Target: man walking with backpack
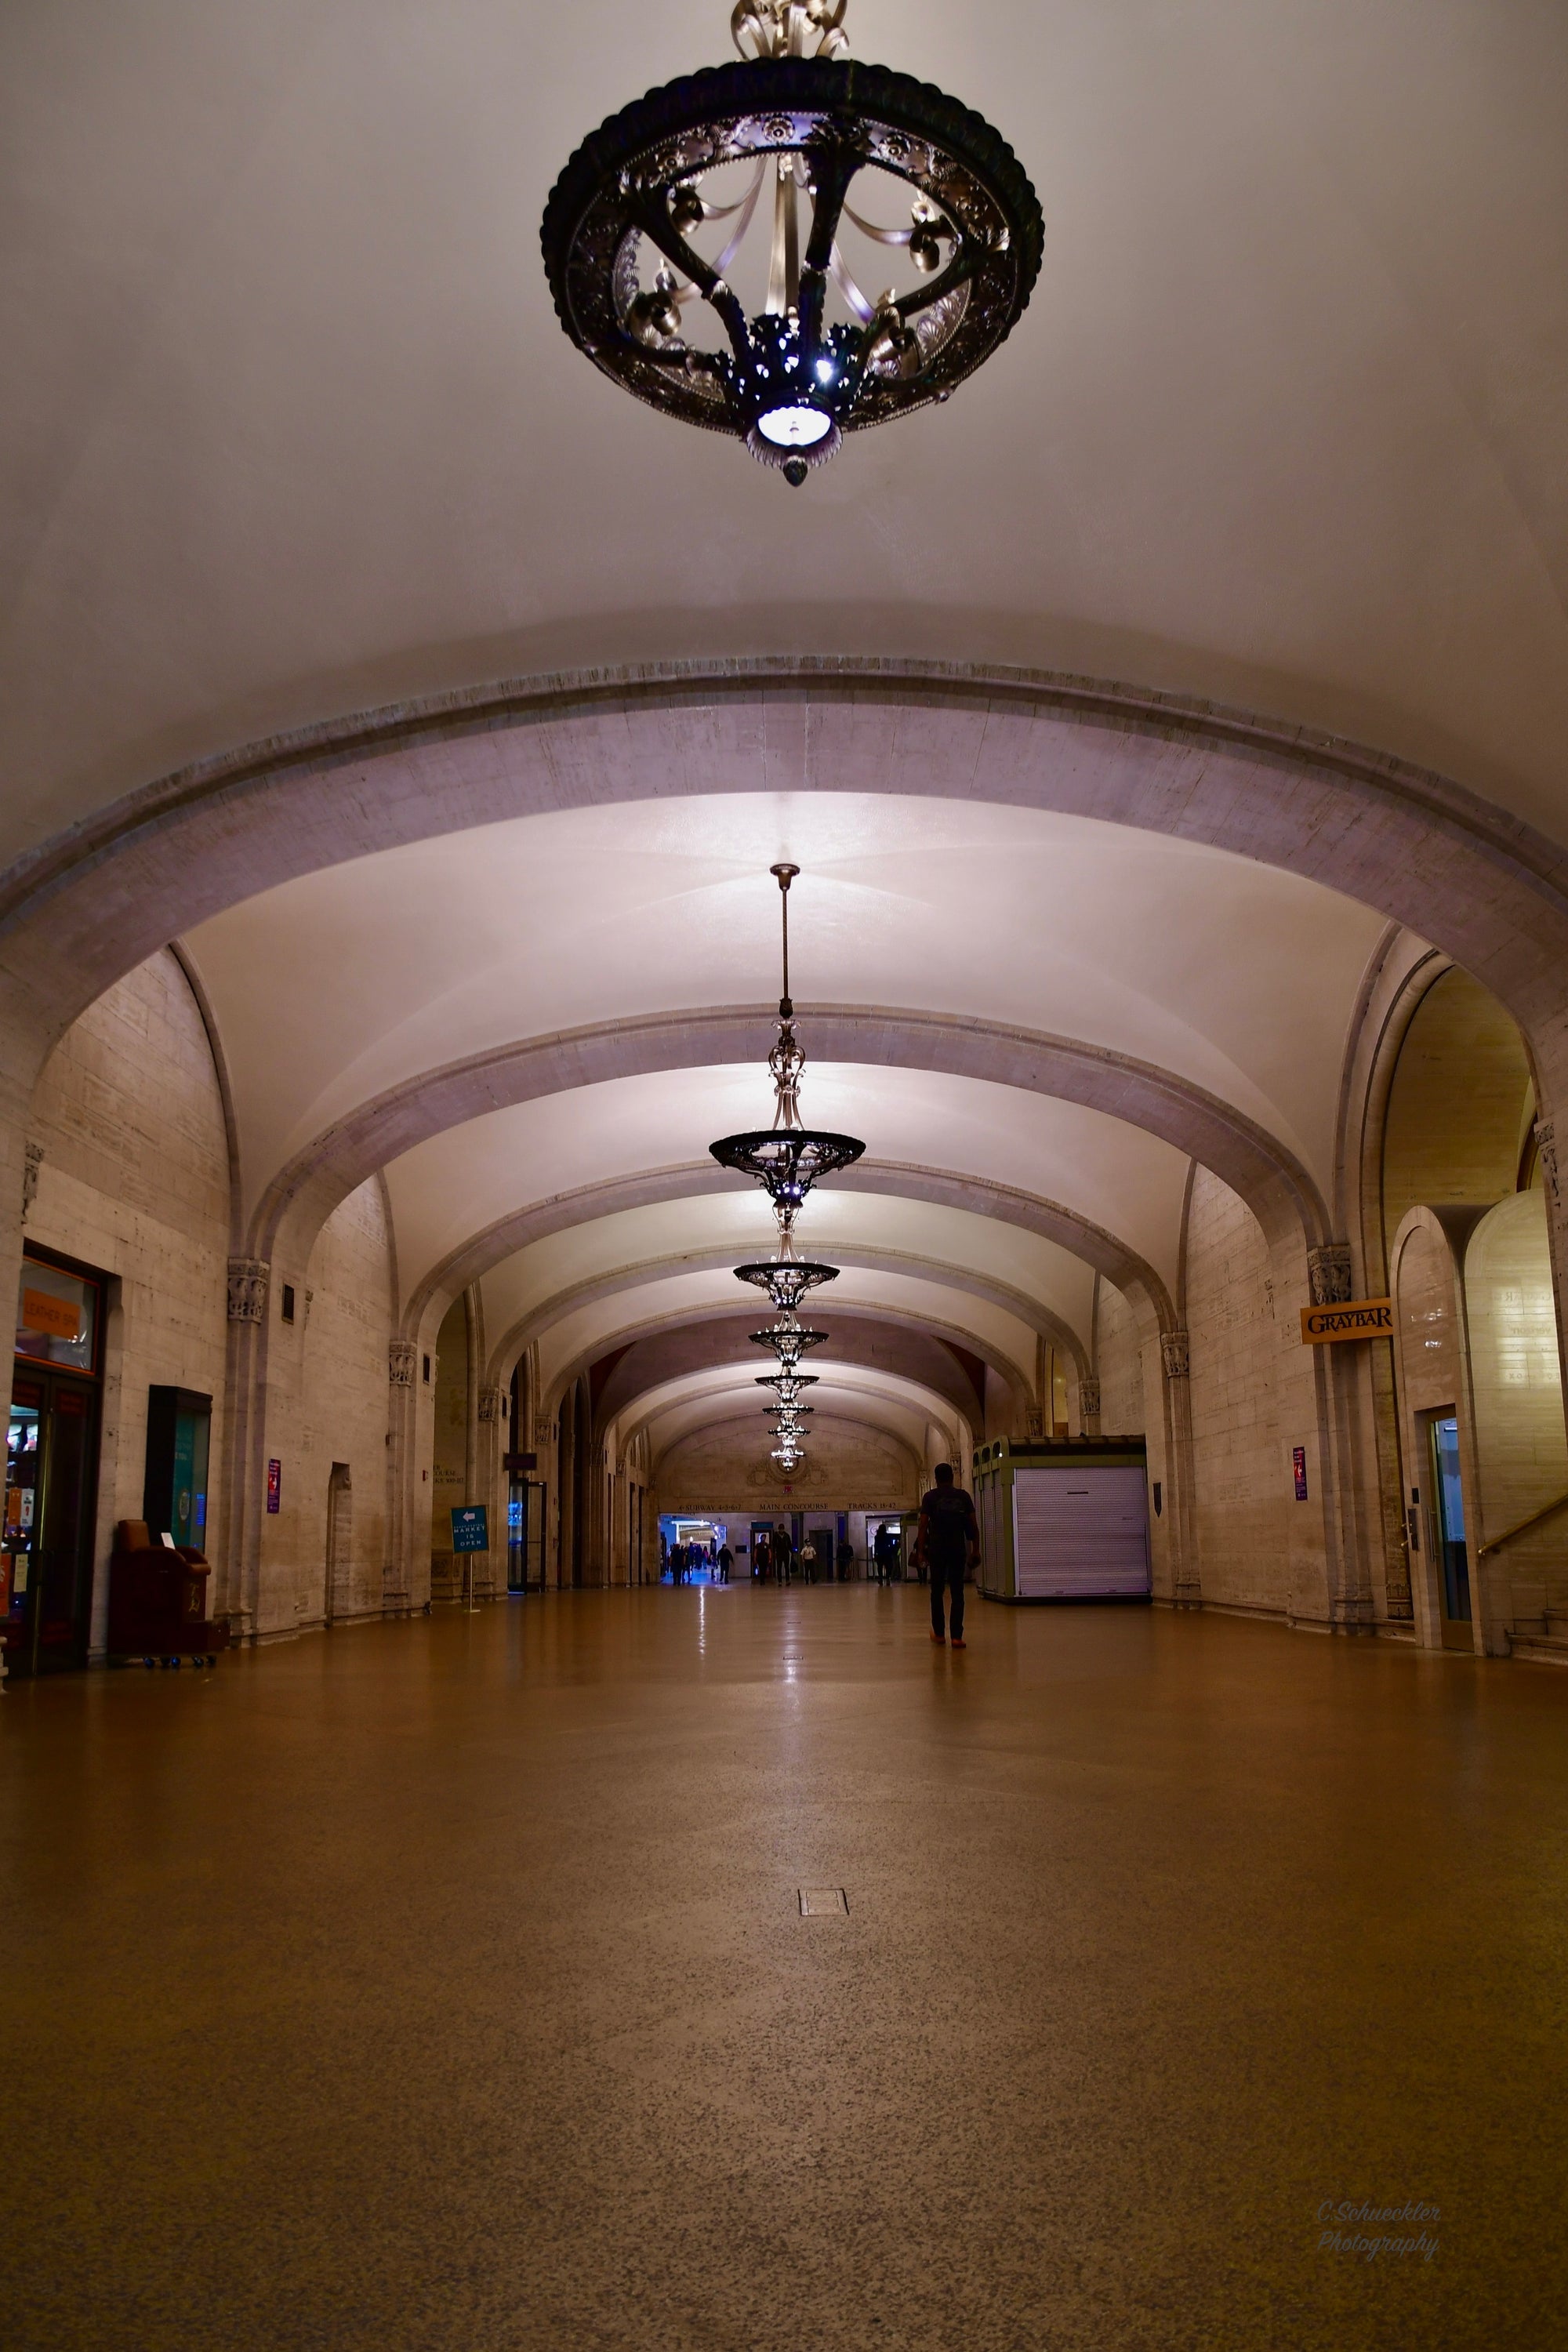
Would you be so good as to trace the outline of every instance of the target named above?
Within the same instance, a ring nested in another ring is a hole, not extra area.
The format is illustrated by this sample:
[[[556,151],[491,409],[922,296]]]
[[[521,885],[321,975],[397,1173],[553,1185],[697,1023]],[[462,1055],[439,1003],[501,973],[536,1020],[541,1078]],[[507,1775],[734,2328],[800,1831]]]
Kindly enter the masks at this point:
[[[944,1594],[951,1585],[951,1637],[953,1649],[967,1647],[963,1638],[965,1578],[972,1561],[978,1561],[980,1545],[979,1529],[973,1499],[967,1491],[956,1486],[952,1465],[942,1462],[935,1467],[935,1485],[922,1498],[914,1555],[929,1570],[933,1642],[940,1643],[948,1638],[944,1623]]]

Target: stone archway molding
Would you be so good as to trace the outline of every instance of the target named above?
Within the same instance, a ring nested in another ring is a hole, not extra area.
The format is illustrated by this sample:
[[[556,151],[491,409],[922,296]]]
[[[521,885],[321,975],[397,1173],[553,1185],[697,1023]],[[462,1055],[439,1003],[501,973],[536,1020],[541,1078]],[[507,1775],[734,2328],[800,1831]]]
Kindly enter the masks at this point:
[[[845,1307],[837,1314],[840,1323],[861,1318],[945,1340],[981,1359],[1014,1389],[1021,1402],[1033,1398],[1032,1375],[990,1342],[982,1339],[963,1326],[945,1324],[934,1318],[908,1316],[880,1302],[873,1308]],[[610,1345],[626,1348],[652,1336],[709,1322],[733,1323],[734,1309],[716,1304],[711,1309],[698,1309],[652,1317],[626,1326]],[[605,1341],[596,1341],[560,1367],[546,1391],[546,1413],[552,1412],[559,1399],[606,1349]],[[496,1350],[496,1361],[504,1360],[512,1340],[510,1334]]]
[[[909,1163],[868,1159],[839,1173],[835,1184],[880,1196],[917,1200],[1012,1224],[1069,1250],[1128,1296],[1147,1298],[1162,1331],[1176,1328],[1175,1310],[1163,1280],[1152,1266],[1104,1228],[1061,1204],[1006,1185]],[[706,1160],[575,1189],[518,1211],[484,1230],[430,1271],[415,1288],[400,1319],[404,1335],[416,1339],[424,1315],[435,1301],[443,1308],[452,1297],[529,1244],[572,1227],[639,1207],[733,1190],[733,1175]]]
[[[975,1297],[1006,1313],[1069,1355],[1080,1378],[1089,1368],[1082,1338],[1058,1315],[1019,1290],[947,1262],[906,1252],[834,1245],[831,1258],[843,1268],[906,1276]],[[496,1349],[487,1380],[503,1386],[514,1360],[531,1340],[541,1339],[551,1328],[579,1308],[603,1300],[633,1293],[652,1283],[686,1274],[725,1271],[734,1265],[733,1249],[713,1248],[671,1255],[616,1267],[542,1299],[507,1335],[508,1356]],[[836,1297],[826,1296],[812,1310],[813,1318],[830,1318],[836,1311]],[[619,1343],[614,1335],[598,1343],[603,1352]],[[769,1309],[759,1301],[755,1319],[765,1322]]]
[[[813,1060],[943,1072],[1074,1102],[1143,1129],[1212,1169],[1245,1201],[1272,1239],[1290,1235],[1313,1247],[1331,1237],[1327,1207],[1311,1176],[1289,1150],[1268,1130],[1195,1083],[1111,1049],[1006,1024],[893,1008],[800,1005]],[[777,1016],[766,1005],[697,1009],[594,1025],[523,1042],[422,1075],[379,1097],[323,1133],[269,1184],[249,1223],[249,1252],[257,1260],[304,1262],[316,1233],[338,1204],[376,1171],[422,1141],[500,1108],[625,1076],[757,1060]]]
[[[642,1400],[669,1385],[715,1370],[747,1368],[754,1374],[766,1367],[748,1339],[753,1318],[742,1314],[725,1321],[677,1324],[627,1349],[611,1372],[597,1401],[597,1424],[604,1432],[640,1412]],[[843,1317],[835,1332],[835,1361],[837,1368],[903,1381],[940,1403],[944,1413],[973,1422],[982,1406],[968,1372],[947,1344],[931,1334],[861,1310]]]
[[[364,711],[233,749],[160,777],[16,859],[0,877],[0,1003],[6,1031],[37,1061],[89,1002],[181,930],[264,888],[372,851],[547,809],[657,795],[790,788],[916,793],[1049,807],[1198,840],[1299,873],[1375,908],[1445,948],[1507,1003],[1539,1050],[1566,1029],[1560,973],[1568,957],[1568,852],[1461,783],[1371,748],[1265,716],[1147,688],[1045,670],[847,655],[697,659],[514,678]]]

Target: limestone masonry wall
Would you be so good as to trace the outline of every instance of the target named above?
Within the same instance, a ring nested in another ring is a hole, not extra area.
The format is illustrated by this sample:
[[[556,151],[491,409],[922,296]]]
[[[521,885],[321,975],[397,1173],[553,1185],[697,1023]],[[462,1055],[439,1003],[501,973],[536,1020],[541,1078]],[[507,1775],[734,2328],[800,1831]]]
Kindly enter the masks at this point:
[[[694,1433],[673,1447],[657,1466],[657,1510],[725,1508],[751,1510],[762,1516],[818,1507],[893,1511],[910,1508],[918,1501],[920,1469],[912,1454],[890,1436],[882,1437],[847,1423],[822,1423],[812,1427],[805,1462],[785,1488],[769,1460],[771,1442],[760,1411],[752,1422]]]
[[[348,1574],[338,1579],[336,1614],[345,1617],[379,1608],[385,1544],[388,1403],[387,1359],[394,1313],[391,1238],[382,1181],[376,1176],[342,1202],[318,1235],[295,1300],[295,1323],[281,1321],[281,1286],[275,1280],[268,1307],[274,1323],[268,1380],[267,1452],[281,1465],[280,1508],[262,1517],[256,1632],[263,1639],[322,1624],[326,1612],[327,1492],[334,1461],[348,1465],[353,1492],[353,1555]]]
[[[42,1072],[30,1112],[27,1135],[43,1149],[37,1195],[26,1221],[26,1239],[75,1257],[113,1276],[106,1328],[104,1412],[96,1537],[91,1648],[101,1652],[107,1620],[107,1563],[115,1519],[142,1515],[148,1387],[177,1384],[213,1397],[214,1439],[207,1525],[216,1526],[226,1353],[226,1275],[230,1214],[229,1156],[222,1097],[204,1020],[176,957],[163,950],[106,992],[68,1029]]]
[[[1093,1356],[1101,1388],[1100,1429],[1110,1434],[1141,1434],[1146,1427],[1145,1373],[1133,1311],[1121,1291],[1102,1279],[1097,1286]]]
[[[1300,1344],[1299,1326],[1285,1331],[1276,1313],[1275,1289],[1266,1236],[1245,1203],[1216,1176],[1200,1166],[1194,1171],[1186,1240],[1185,1320],[1189,1330],[1197,1546],[1204,1601],[1284,1614],[1289,1609],[1289,1453],[1280,1432],[1277,1390],[1281,1347]]]
[[[335,1618],[381,1612],[386,1546],[387,1473],[387,1349],[394,1317],[392,1232],[384,1185],[378,1176],[351,1193],[323,1227],[310,1262],[311,1297],[306,1332],[304,1411],[301,1438],[305,1552],[310,1576],[325,1566],[328,1483],[335,1462],[349,1466],[353,1494],[353,1546],[346,1575],[341,1564],[332,1600]]]

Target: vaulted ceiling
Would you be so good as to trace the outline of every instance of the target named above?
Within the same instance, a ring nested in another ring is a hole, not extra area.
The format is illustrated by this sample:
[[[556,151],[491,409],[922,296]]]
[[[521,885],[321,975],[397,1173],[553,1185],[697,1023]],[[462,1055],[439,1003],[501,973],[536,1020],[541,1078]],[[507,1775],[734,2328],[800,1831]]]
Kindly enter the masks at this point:
[[[1047,215],[1045,268],[1006,348],[949,404],[852,442],[797,495],[718,437],[685,432],[616,393],[560,335],[538,264],[537,222],[576,138],[647,86],[727,54],[720,0],[585,0],[556,12],[486,0],[400,12],[359,0],[278,0],[248,12],[174,0],[128,16],[59,0],[0,16],[0,775],[7,888],[79,840],[105,859],[195,803],[205,761],[234,761],[260,793],[241,847],[166,858],[158,904],[204,983],[228,1065],[247,1217],[298,1190],[324,1155],[386,1171],[405,1311],[479,1283],[491,1348],[536,1343],[552,1377],[633,1339],[729,1328],[733,1255],[766,1240],[760,1202],[707,1162],[710,1138],[769,1115],[761,1066],[776,983],[774,857],[804,867],[792,906],[809,1117],[867,1138],[866,1169],[814,1206],[807,1239],[846,1267],[832,1303],[849,1326],[961,1344],[1027,1380],[1037,1339],[1086,1350],[1095,1274],[1173,1298],[1189,1161],[1329,1197],[1345,1039],[1389,907],[1325,833],[1287,856],[1233,791],[1226,842],[1183,813],[1214,763],[1175,760],[1156,817],[1074,788],[1066,736],[1027,791],[868,707],[859,766],[775,751],[700,775],[690,740],[587,741],[531,814],[496,815],[485,797],[506,756],[481,724],[416,758],[384,716],[330,788],[377,819],[379,845],[265,798],[275,739],[556,671],[775,656],[775,673],[829,656],[1079,674],[1333,734],[1446,777],[1490,810],[1568,843],[1562,751],[1568,730],[1568,23],[1529,0],[1193,0],[1190,6],[850,0],[851,47],[944,85],[997,123],[1033,174]],[[910,1374],[844,1364],[834,1411],[902,1431],[956,1410]],[[666,1443],[732,1404],[744,1367],[720,1360],[647,1393]],[[116,952],[95,919],[94,972]]]

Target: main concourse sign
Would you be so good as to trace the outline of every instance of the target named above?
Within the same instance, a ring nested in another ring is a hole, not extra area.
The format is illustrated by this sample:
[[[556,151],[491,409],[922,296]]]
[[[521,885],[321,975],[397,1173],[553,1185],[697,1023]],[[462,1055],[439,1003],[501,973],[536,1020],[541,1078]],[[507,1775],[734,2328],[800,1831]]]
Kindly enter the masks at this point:
[[[1302,1343],[1315,1344],[1393,1336],[1394,1327],[1391,1298],[1383,1297],[1301,1309]]]

